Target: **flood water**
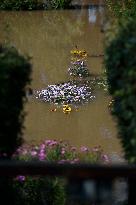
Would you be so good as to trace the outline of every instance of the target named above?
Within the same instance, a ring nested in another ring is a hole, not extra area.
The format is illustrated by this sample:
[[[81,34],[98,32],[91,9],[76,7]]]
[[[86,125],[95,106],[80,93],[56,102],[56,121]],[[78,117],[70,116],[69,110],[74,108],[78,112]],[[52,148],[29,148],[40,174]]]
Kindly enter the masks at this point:
[[[74,48],[77,44],[78,48],[85,49],[89,55],[96,55],[103,54],[103,42],[104,34],[101,32],[104,21],[104,6],[90,6],[87,8],[71,10],[24,12],[0,12],[0,42],[10,43],[15,46],[21,53],[26,54],[32,57],[31,61],[33,65],[32,82],[31,87],[33,90],[46,88],[48,84],[53,84],[61,82],[68,81],[69,77],[67,71],[68,67],[70,64],[70,50]],[[79,108],[77,113],[74,109],[70,115],[63,114],[62,109],[59,109],[55,112],[51,112],[53,106],[30,98],[25,107],[27,114],[25,121],[24,139],[29,143],[36,143],[46,139],[51,139],[68,140],[71,144],[79,146],[84,145],[91,147],[98,145],[101,145],[105,152],[110,154],[115,160],[119,160],[121,153],[121,147],[117,135],[116,125],[109,112],[108,105],[110,98],[105,91],[101,90],[96,92],[96,99],[88,104]],[[94,74],[101,74],[103,66],[103,57],[88,57],[87,62],[89,70]]]

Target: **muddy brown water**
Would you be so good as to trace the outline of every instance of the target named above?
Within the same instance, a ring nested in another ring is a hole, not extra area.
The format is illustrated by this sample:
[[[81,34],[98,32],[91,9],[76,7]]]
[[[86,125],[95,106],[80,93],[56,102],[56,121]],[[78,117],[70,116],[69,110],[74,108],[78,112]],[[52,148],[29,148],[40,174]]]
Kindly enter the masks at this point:
[[[67,72],[68,67],[70,63],[70,50],[76,45],[80,48],[86,50],[89,55],[94,55],[103,54],[103,41],[104,35],[101,31],[104,23],[104,6],[90,6],[85,9],[70,10],[25,12],[0,12],[0,42],[10,43],[18,48],[21,53],[26,54],[32,57],[31,61],[33,65],[32,82],[31,86],[33,90],[45,88],[49,84],[53,84],[66,81],[69,79]],[[70,115],[63,114],[62,109],[59,109],[55,112],[51,112],[52,106],[48,104],[37,101],[32,98],[31,97],[25,107],[27,114],[25,121],[24,139],[25,139],[27,143],[38,143],[43,140],[46,139],[68,140],[71,144],[78,146],[84,145],[91,147],[98,145],[101,145],[105,152],[110,154],[115,161],[120,161],[121,149],[120,143],[117,137],[117,132],[116,125],[109,112],[108,105],[110,98],[105,91],[103,90],[96,92],[96,98],[97,99],[87,105],[80,107],[77,112],[73,109]],[[88,57],[87,62],[90,72],[97,74],[102,74],[103,61],[102,57]]]

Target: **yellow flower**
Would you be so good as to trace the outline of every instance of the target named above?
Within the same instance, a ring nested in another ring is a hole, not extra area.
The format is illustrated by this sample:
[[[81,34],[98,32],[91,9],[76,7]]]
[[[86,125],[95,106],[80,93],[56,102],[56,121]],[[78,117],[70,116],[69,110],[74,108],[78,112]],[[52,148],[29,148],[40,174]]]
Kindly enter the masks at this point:
[[[71,54],[78,54],[78,50],[71,50]]]
[[[75,62],[78,60],[84,60],[87,56],[87,52],[85,50],[73,49],[73,51],[72,49],[70,53],[75,57],[71,57],[71,59],[74,63]]]

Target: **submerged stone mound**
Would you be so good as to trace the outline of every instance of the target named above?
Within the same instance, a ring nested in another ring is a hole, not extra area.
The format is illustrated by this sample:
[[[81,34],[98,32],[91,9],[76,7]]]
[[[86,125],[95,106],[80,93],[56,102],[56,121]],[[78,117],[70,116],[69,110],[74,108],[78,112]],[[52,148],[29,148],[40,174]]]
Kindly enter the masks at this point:
[[[63,105],[64,104],[82,104],[87,103],[95,98],[96,97],[92,94],[92,90],[89,85],[90,84],[85,83],[80,85],[72,81],[73,82],[69,81],[71,82],[57,84],[51,85],[47,85],[49,86],[45,89],[39,90],[41,91],[36,91],[36,98],[42,100],[42,101],[51,103]]]

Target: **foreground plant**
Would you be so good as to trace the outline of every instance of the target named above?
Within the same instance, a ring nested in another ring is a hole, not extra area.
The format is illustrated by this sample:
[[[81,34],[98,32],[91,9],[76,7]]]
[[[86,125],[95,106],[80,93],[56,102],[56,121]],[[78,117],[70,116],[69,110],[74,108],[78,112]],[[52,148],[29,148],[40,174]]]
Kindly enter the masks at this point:
[[[65,163],[75,163],[84,161],[85,162],[91,162],[95,163],[98,162],[100,163],[107,162],[108,158],[109,157],[106,158],[100,146],[96,147],[95,147],[91,149],[87,147],[83,146],[79,148],[71,146],[68,142],[52,140],[45,140],[43,143],[38,146],[32,145],[31,146],[25,145],[19,148],[15,154],[14,157],[20,160],[30,161],[31,160],[37,160],[50,162]]]
[[[17,48],[6,46],[8,47],[2,46],[0,46],[0,115],[1,119],[0,128],[0,158],[10,158],[17,148],[17,147],[21,145],[22,139],[23,124],[24,116],[24,112],[22,111],[26,100],[26,88],[30,83],[31,65],[28,58],[26,58],[19,53],[16,49]]]
[[[126,18],[136,16],[136,1],[134,0],[125,0],[121,1],[117,0],[106,0],[106,4],[109,10],[114,16],[115,17],[119,18],[122,17],[128,17]]]
[[[124,21],[121,22],[119,27],[118,32],[113,40],[109,42],[105,50],[105,64],[107,71],[108,81],[109,87],[109,91],[113,98],[112,108],[112,113],[116,116],[118,124],[118,134],[125,152],[125,158],[131,163],[136,163],[136,107],[135,103],[136,99],[136,57],[135,52],[136,54],[136,17],[133,19],[129,19],[124,25]]]
[[[36,161],[55,162],[61,164],[68,163],[72,164],[81,162],[100,163],[108,163],[109,159],[107,155],[105,155],[100,147],[95,147],[91,149],[87,147],[83,146],[79,148],[72,146],[68,143],[63,141],[50,140],[46,140],[38,146],[32,146],[24,145],[18,149],[14,156],[15,159],[29,161]],[[14,183],[14,188],[16,195],[16,205],[38,205],[36,204],[45,205],[43,204],[50,205],[64,205],[66,201],[65,181],[57,177],[52,178],[52,179],[39,176],[34,177],[26,176],[17,176]]]

